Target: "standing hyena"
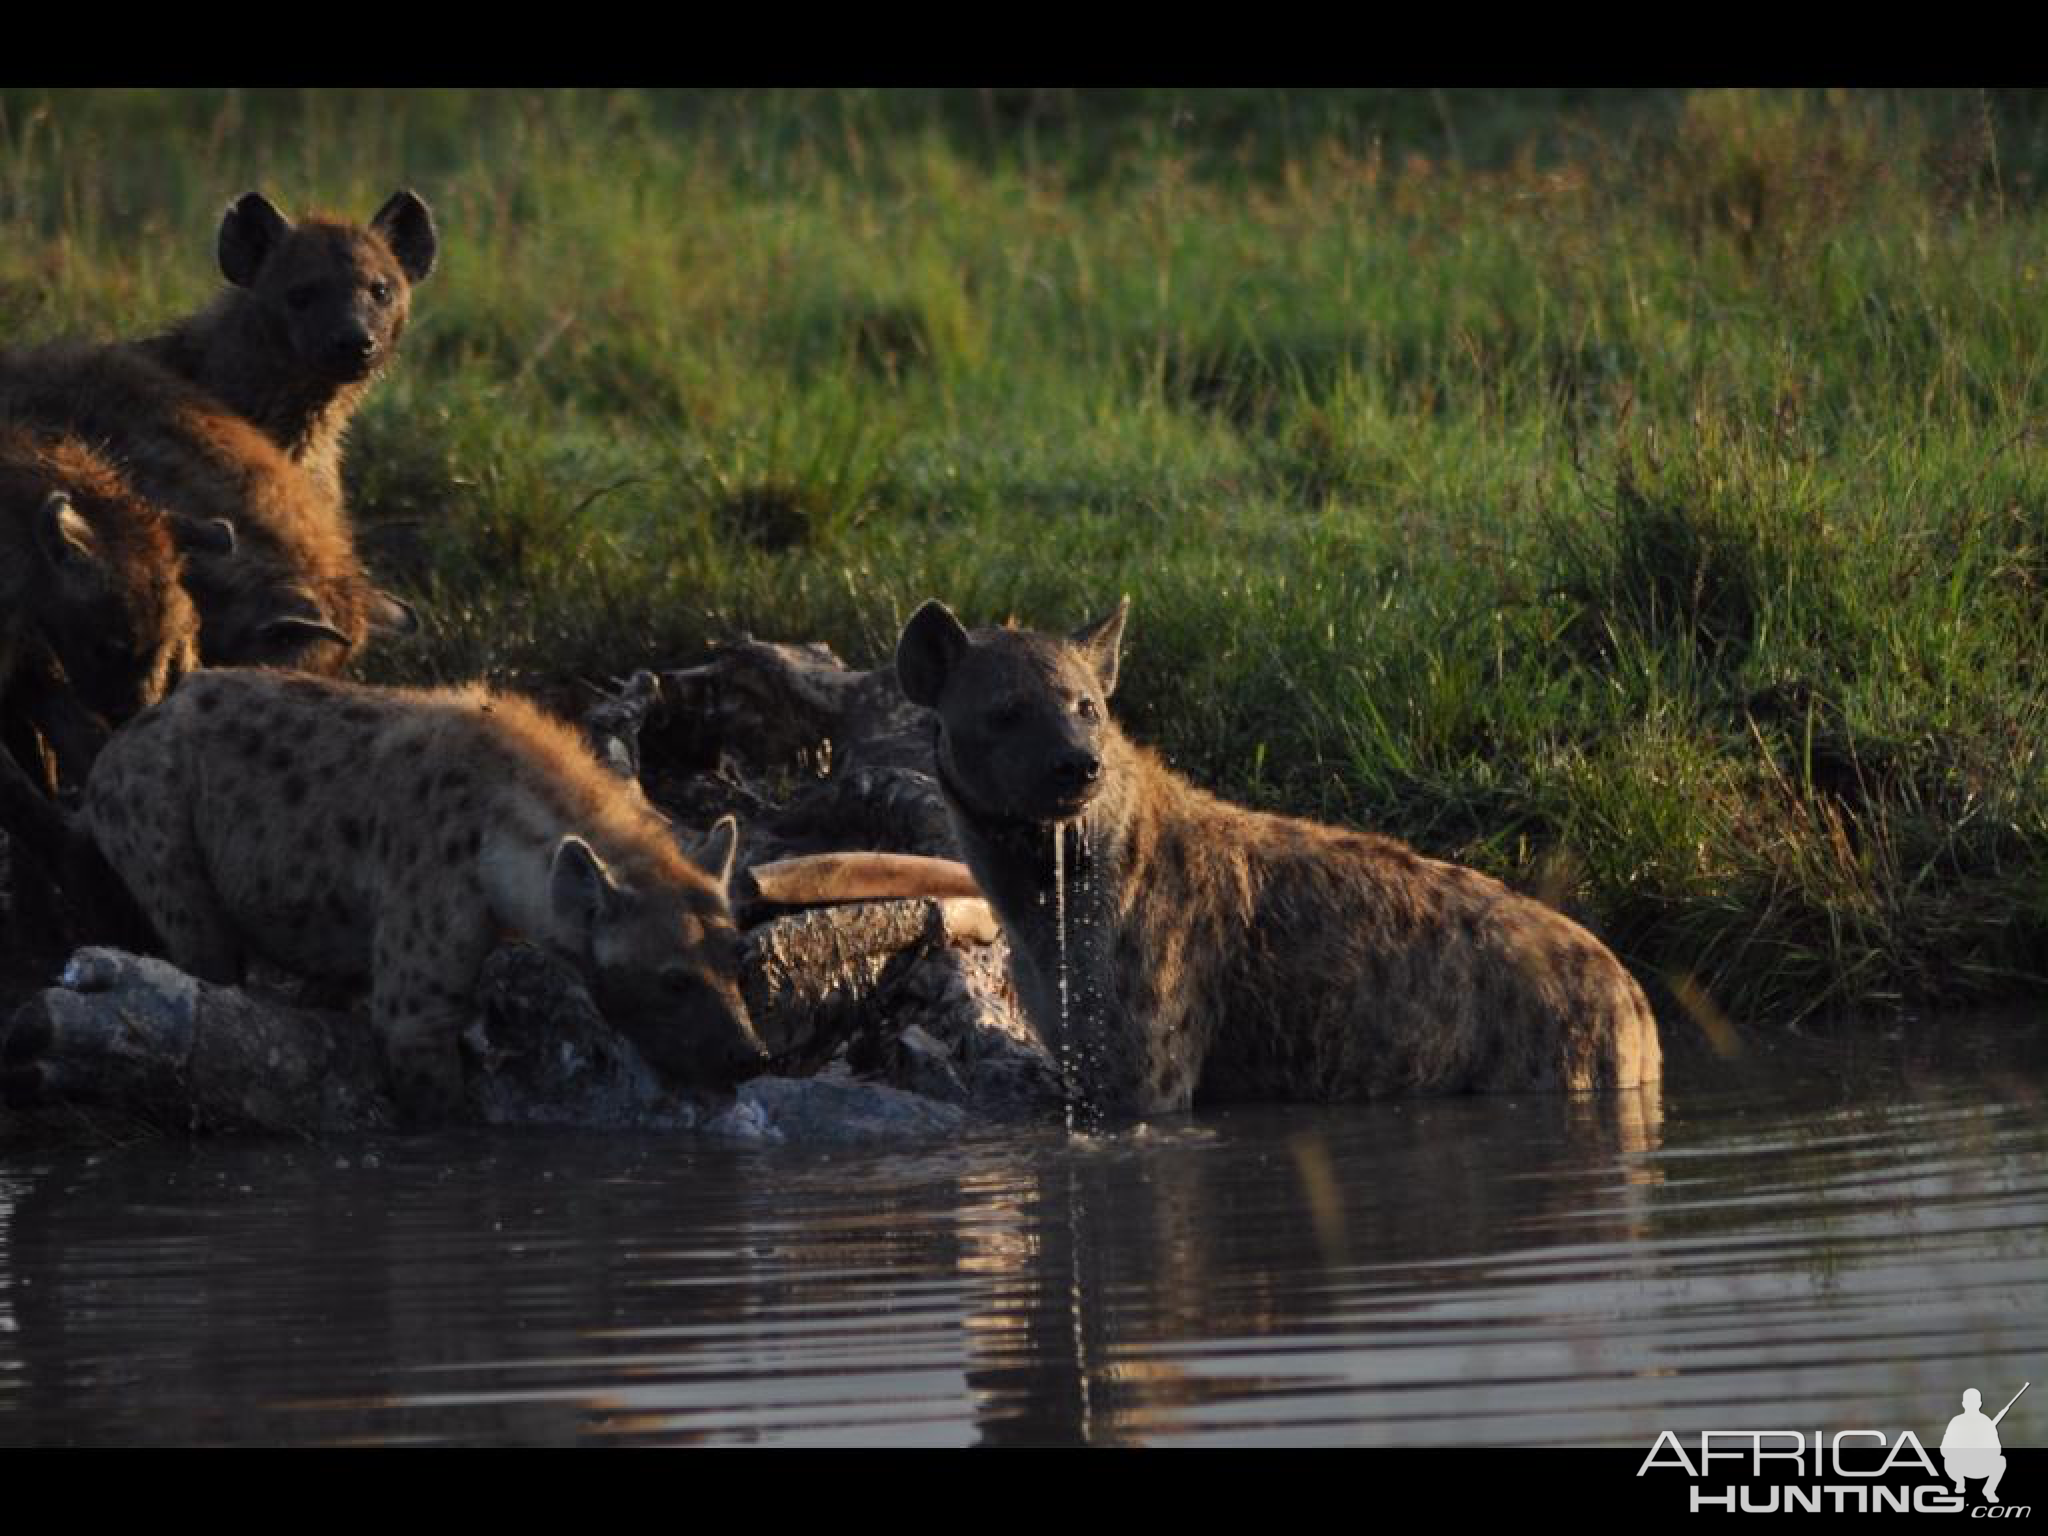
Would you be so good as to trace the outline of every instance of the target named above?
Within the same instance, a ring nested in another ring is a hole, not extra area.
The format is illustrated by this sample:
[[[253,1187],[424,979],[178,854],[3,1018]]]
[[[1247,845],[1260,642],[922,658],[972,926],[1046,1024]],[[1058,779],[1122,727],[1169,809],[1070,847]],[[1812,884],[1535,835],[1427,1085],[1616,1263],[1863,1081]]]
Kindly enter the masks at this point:
[[[938,712],[937,768],[966,856],[1011,940],[1015,978],[1027,1012],[1092,1103],[1109,1112],[1142,1114],[1186,1108],[1197,1099],[1331,1099],[1469,1090],[1626,1088],[1658,1081],[1662,1061],[1653,1017],[1638,986],[1607,949],[1574,922],[1475,871],[1424,857],[1394,840],[1235,807],[1199,790],[1124,736],[1108,716],[1127,604],[1068,638],[1014,630],[967,630],[936,600],[914,614],[900,640],[895,665],[906,695]],[[1054,831],[1068,840],[1065,968],[1061,968]]]
[[[94,766],[83,815],[92,839],[140,904],[178,965],[208,981],[237,982],[249,951],[304,974],[371,980],[371,1009],[403,1104],[433,1116],[452,1108],[461,1082],[457,1038],[469,1016],[480,966],[506,929],[543,943],[584,970],[600,1008],[665,1075],[728,1082],[766,1064],[738,991],[739,940],[725,895],[737,833],[729,818],[714,830],[702,868],[679,852],[668,825],[595,761],[575,731],[517,698],[474,687],[432,691],[379,689],[263,670],[204,670],[118,733]]]
[[[373,378],[391,358],[408,321],[412,288],[431,274],[438,251],[438,234],[427,204],[409,189],[394,193],[365,227],[328,217],[310,217],[295,226],[261,194],[249,191],[226,211],[216,242],[219,268],[229,285],[207,309],[136,345],[149,358],[198,386],[259,427],[318,483],[338,510],[342,494],[341,469],[344,434]]]

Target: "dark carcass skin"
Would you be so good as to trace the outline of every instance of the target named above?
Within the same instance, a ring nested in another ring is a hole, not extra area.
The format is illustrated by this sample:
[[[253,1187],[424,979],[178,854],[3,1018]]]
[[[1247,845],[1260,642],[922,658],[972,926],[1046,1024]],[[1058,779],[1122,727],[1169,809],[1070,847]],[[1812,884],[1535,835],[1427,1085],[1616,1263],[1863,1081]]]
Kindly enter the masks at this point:
[[[944,1134],[976,1122],[1056,1115],[1062,1098],[1056,1066],[1016,1011],[1000,937],[987,944],[941,900],[899,899],[792,911],[745,899],[745,877],[734,884],[745,940],[744,990],[755,1025],[776,1061],[772,1074],[727,1093],[668,1091],[596,1010],[574,969],[529,944],[509,943],[492,956],[480,983],[477,1016],[466,1037],[468,1113],[480,1123],[674,1128],[776,1141],[786,1134]],[[595,752],[683,826],[705,826],[730,810],[741,817],[743,869],[796,854],[858,849],[953,857],[952,837],[932,771],[929,718],[902,699],[891,670],[851,671],[824,647],[741,641],[688,669],[648,673],[550,702],[583,720]],[[84,948],[71,957],[60,980],[19,1004],[0,1039],[0,1136],[47,1137],[77,1130],[242,1131],[320,1135],[386,1128],[397,1121],[366,1020],[316,1005],[286,977],[226,988],[201,983],[164,962],[114,949]]]

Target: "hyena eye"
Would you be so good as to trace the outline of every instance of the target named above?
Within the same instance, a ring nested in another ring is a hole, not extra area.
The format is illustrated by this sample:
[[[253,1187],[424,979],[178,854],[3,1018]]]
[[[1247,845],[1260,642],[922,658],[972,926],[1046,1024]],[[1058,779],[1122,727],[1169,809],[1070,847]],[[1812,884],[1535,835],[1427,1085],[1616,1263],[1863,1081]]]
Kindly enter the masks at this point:
[[[302,311],[310,307],[318,295],[317,285],[307,283],[297,285],[289,289],[286,294],[287,303],[293,310]]]
[[[1081,696],[1075,707],[1076,713],[1085,720],[1094,721],[1099,717],[1100,712],[1099,708],[1093,699],[1087,696]]]
[[[373,299],[380,304],[389,302],[393,291],[390,284],[382,280],[375,280],[369,286],[369,291]]]

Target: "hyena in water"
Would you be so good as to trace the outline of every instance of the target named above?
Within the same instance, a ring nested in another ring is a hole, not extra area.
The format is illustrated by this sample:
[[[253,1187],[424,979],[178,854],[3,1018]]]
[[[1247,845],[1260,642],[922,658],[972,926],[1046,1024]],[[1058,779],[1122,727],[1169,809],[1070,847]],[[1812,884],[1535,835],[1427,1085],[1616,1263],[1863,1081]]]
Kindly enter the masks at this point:
[[[430,209],[416,193],[405,189],[393,194],[365,227],[329,217],[310,217],[295,225],[260,193],[248,192],[226,211],[217,239],[218,265],[229,285],[205,310],[136,345],[150,359],[206,391],[263,431],[316,481],[336,509],[341,506],[343,437],[371,382],[393,355],[408,321],[412,288],[432,273],[439,241]]]
[[[1395,840],[1236,807],[1199,790],[1121,732],[1108,715],[1128,603],[1069,637],[1005,629],[968,631],[936,600],[913,615],[900,640],[895,665],[906,696],[938,713],[937,769],[965,854],[1011,941],[1015,979],[1033,1025],[1069,1060],[1085,1098],[1105,1112],[1142,1115],[1227,1099],[1333,1099],[1475,1090],[1628,1088],[1658,1081],[1662,1062],[1654,1019],[1640,988],[1609,951],[1575,922],[1475,871],[1422,856]],[[1064,965],[1055,888],[1055,828],[1068,843]]]
[[[116,735],[96,763],[87,791],[83,822],[180,967],[212,982],[236,982],[251,951],[304,975],[370,979],[372,1012],[402,1105],[429,1119],[453,1109],[460,1091],[459,1037],[483,961],[508,929],[547,946],[583,970],[601,1009],[663,1074],[689,1081],[731,1082],[766,1065],[737,987],[740,944],[726,897],[737,831],[728,817],[693,861],[680,853],[668,825],[596,761],[575,731],[517,698],[474,687],[431,691],[379,689],[262,670],[204,670]]]

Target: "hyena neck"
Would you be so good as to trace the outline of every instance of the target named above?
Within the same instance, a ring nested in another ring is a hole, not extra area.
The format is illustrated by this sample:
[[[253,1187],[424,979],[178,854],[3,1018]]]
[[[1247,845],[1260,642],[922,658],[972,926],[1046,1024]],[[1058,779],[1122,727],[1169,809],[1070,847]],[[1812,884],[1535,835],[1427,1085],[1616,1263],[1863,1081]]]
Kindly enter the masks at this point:
[[[490,912],[496,924],[538,945],[576,960],[581,958],[560,928],[547,896],[553,846],[517,818],[493,816],[485,832],[478,860],[478,872]]]
[[[686,861],[661,827],[632,815],[579,815],[568,812],[556,795],[513,782],[503,786],[487,802],[477,868],[493,918],[499,925],[580,965],[588,963],[587,934],[566,927],[549,894],[554,859],[564,837],[575,836],[587,843],[615,879],[636,892],[690,883],[692,876]]]
[[[1142,767],[1134,748],[1112,728],[1104,740],[1104,787],[1082,816],[1064,823],[1017,821],[979,812],[951,774],[941,743],[939,775],[963,854],[1001,922],[1012,951],[1013,971],[1027,1015],[1048,1047],[1058,1052],[1063,1031],[1092,1042],[1087,1068],[1121,1078],[1123,1050],[1109,1051],[1107,1042],[1128,1037],[1133,1026],[1123,1015],[1116,968],[1130,906],[1127,863],[1141,813],[1135,769]]]
[[[258,427],[338,500],[344,436],[368,388],[368,380],[338,383],[313,377],[293,361],[288,347],[256,305],[238,290],[230,290],[210,307],[142,345],[145,351]]]
[[[1118,771],[1135,752],[1120,736],[1113,735],[1104,742],[1104,787],[1083,815],[1063,823],[1010,818],[988,809],[954,773],[943,737],[937,746],[937,775],[967,862],[995,909],[1014,934],[1029,936],[1034,953],[1040,940],[1055,944],[1060,878],[1063,873],[1068,921],[1114,919],[1121,864],[1137,811],[1128,774]],[[1056,852],[1055,827],[1062,829],[1064,847]]]

